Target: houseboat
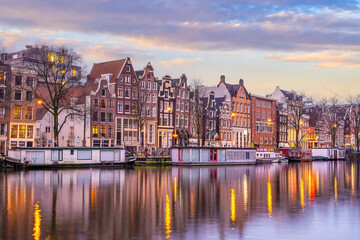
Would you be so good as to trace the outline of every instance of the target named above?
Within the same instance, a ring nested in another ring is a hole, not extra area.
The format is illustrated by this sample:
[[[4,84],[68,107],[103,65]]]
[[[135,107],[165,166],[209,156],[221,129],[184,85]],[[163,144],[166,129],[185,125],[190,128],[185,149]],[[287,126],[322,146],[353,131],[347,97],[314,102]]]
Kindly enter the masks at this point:
[[[334,148],[313,148],[311,151],[313,161],[314,160],[344,160],[345,158],[345,151],[344,149]]]
[[[252,164],[256,163],[256,148],[238,148],[216,147],[172,147],[172,165],[231,165]]]
[[[288,160],[287,158],[280,153],[272,151],[256,151],[256,163],[272,163],[287,162]]]
[[[17,160],[21,163],[30,168],[33,167],[77,167],[111,165],[127,165],[135,163],[135,157],[127,158],[125,155],[125,150],[121,148],[107,147],[68,147],[66,148],[19,148],[8,150],[8,157],[11,159]]]

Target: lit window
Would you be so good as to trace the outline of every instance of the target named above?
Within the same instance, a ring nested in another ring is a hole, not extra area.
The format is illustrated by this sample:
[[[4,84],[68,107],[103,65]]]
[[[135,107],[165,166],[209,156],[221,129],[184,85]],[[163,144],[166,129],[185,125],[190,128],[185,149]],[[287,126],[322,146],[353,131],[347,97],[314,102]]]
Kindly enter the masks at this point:
[[[21,106],[15,106],[14,109],[14,119],[21,119]]]
[[[33,110],[32,112],[32,107],[25,107],[25,119],[30,120],[32,120],[32,118],[33,112],[32,114]]]
[[[25,132],[26,126],[24,125],[19,125],[19,138],[25,138]]]
[[[11,137],[13,138],[17,138],[18,126],[19,125],[12,125],[11,128]]]
[[[29,125],[27,127],[27,138],[33,138],[33,126]]]
[[[92,129],[93,137],[97,137],[98,135],[98,126],[96,125],[94,125]]]

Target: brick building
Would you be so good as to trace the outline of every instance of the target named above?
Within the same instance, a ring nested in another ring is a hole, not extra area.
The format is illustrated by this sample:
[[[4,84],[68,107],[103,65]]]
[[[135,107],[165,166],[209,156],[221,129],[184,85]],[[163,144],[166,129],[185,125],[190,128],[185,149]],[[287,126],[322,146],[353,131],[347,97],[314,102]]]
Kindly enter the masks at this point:
[[[174,124],[175,102],[175,90],[172,86],[172,81],[171,76],[165,75],[162,79],[158,81],[158,143],[158,148],[162,149],[166,149],[171,147],[172,145],[174,129]]]
[[[276,139],[276,128],[277,130],[276,121],[276,102],[274,99],[257,95],[251,94],[251,122],[252,142],[252,146],[264,151],[272,151],[276,148],[277,144]]]
[[[143,68],[145,69],[136,72],[137,77],[139,81],[139,93],[140,101],[137,112],[138,120],[140,127],[140,146],[143,148],[147,148],[153,150],[157,149],[157,127],[158,123],[157,119],[158,111],[158,82],[154,75],[154,70],[150,62]]]

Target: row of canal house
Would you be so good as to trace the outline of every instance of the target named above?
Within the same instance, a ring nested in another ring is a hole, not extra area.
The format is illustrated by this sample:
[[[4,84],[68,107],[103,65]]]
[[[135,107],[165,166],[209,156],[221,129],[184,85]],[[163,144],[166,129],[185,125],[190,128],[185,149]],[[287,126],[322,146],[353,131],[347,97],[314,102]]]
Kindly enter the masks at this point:
[[[197,145],[197,139],[194,121],[194,95],[191,91],[185,73],[176,79],[167,74],[161,79],[155,78],[154,69],[149,62],[142,70],[135,71],[130,58],[94,64],[88,77],[85,85],[71,88],[72,103],[84,112],[83,117],[74,114],[69,117],[60,134],[59,146],[124,146],[131,150],[147,150],[166,149],[174,145]],[[271,134],[275,134],[276,129],[274,101],[269,98],[254,96],[248,93],[242,79],[236,84],[226,83],[225,76],[221,76],[219,84],[213,87],[202,86],[205,94],[201,97],[201,103],[204,109],[203,125],[204,129],[200,137],[202,145],[209,146],[275,148],[276,140]],[[1,68],[2,76],[0,80],[0,96],[5,100],[6,94],[11,92],[11,101],[3,101],[0,116],[1,129],[0,146],[2,152],[12,147],[53,146],[52,115],[41,107],[25,89],[30,84],[36,84],[36,73],[22,64],[11,66],[2,63]],[[253,101],[271,102],[271,108],[265,107],[259,111],[267,111],[265,115],[261,112],[260,116],[266,116],[266,119],[257,119],[257,105]],[[265,128],[256,126],[258,120],[272,126]],[[60,123],[69,112],[64,111],[63,115],[59,115]],[[8,88],[16,91],[5,90]],[[271,123],[266,121],[271,118]]]
[[[155,76],[153,66],[149,62],[143,70],[135,71],[130,58],[125,59],[95,64],[94,65],[89,76],[86,89],[92,89],[87,93],[90,97],[90,127],[91,131],[89,145],[94,146],[125,146],[131,150],[160,150],[167,149],[174,145],[186,146],[191,145],[197,145],[197,138],[194,123],[194,95],[191,91],[185,74],[175,79],[168,74],[158,80]],[[202,86],[202,92],[201,103],[204,109],[203,126],[203,133],[200,137],[202,145],[209,146],[242,147],[257,147],[267,149],[274,149],[276,145],[276,105],[273,99],[257,96],[252,97],[247,91],[242,80],[237,84],[229,84],[225,82],[225,76],[221,76],[219,84],[213,87]],[[255,113],[251,114],[253,109],[257,109],[257,104],[252,104],[252,100],[261,102],[260,110],[262,118],[257,120]],[[255,127],[260,124],[256,120],[261,121],[267,125]]]

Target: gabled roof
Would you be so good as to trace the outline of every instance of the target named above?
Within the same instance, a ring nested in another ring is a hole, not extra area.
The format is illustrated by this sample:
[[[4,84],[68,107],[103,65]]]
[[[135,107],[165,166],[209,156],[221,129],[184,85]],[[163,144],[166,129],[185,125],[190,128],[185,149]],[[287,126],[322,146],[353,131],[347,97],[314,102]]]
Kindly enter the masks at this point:
[[[281,89],[280,90],[283,95],[284,93],[285,98],[289,99],[287,100],[297,101],[301,101],[303,100],[303,96],[298,94],[294,91],[288,91]]]
[[[48,112],[47,109],[46,109],[43,107],[38,107],[36,111],[36,120],[42,120],[46,113]]]
[[[180,82],[180,78],[176,78],[178,79],[171,79],[171,85],[172,87],[176,87],[179,83]]]
[[[100,78],[102,74],[112,74],[112,77],[110,81],[111,83],[115,82],[115,81],[119,74],[123,66],[126,61],[126,59],[119,59],[121,60],[107,61],[109,62],[96,63],[94,64],[90,73],[90,81],[94,81],[96,78]]]
[[[139,70],[135,71],[135,73],[139,81],[141,78],[141,76],[142,78],[144,74],[144,70]]]

